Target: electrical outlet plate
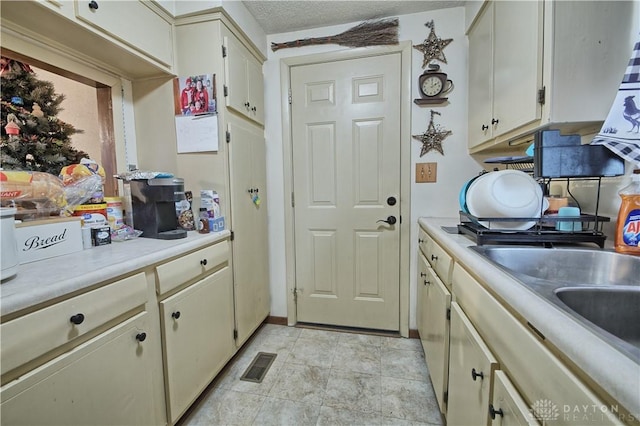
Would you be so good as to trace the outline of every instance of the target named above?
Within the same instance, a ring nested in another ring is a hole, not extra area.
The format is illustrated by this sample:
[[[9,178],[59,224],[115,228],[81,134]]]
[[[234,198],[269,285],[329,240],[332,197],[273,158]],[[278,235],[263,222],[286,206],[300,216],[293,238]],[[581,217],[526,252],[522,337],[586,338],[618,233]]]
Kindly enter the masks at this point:
[[[437,163],[434,162],[430,163],[416,163],[416,174],[415,179],[416,183],[435,183],[437,180]]]

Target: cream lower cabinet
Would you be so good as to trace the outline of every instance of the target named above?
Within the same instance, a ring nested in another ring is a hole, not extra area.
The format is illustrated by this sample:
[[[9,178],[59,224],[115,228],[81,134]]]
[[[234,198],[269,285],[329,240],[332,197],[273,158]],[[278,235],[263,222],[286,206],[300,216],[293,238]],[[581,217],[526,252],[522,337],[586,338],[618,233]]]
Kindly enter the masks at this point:
[[[491,400],[491,381],[493,377],[493,373],[498,367],[498,362],[457,303],[453,302],[451,306],[451,316],[449,374],[449,395],[447,409],[447,424],[452,426],[481,425],[487,425],[489,421],[488,407]]]
[[[3,425],[119,425],[145,425],[156,424],[160,421],[157,415],[158,407],[153,397],[155,393],[152,366],[152,351],[160,336],[146,334],[149,318],[147,313],[141,312],[133,317],[44,364],[2,387],[0,412]]]
[[[539,424],[509,379],[505,372],[498,370],[494,372],[492,401],[489,406],[489,413],[491,420],[491,426],[534,426]]]
[[[231,216],[234,232],[233,251],[235,308],[237,336],[237,345],[241,346],[269,314],[270,308],[270,300],[268,280],[267,209],[265,143],[262,128],[237,118],[230,118],[228,127],[230,136],[229,149],[231,200]]]
[[[417,312],[418,330],[428,366],[429,373],[441,412],[446,413],[446,404],[448,384],[449,350],[449,312],[451,300],[451,294],[424,257],[422,253],[418,253],[419,267],[418,284],[418,307]]]
[[[166,392],[168,397],[171,424],[175,423],[179,418],[213,379],[235,352],[233,333],[233,299],[230,267],[227,266],[159,303],[164,347]]]

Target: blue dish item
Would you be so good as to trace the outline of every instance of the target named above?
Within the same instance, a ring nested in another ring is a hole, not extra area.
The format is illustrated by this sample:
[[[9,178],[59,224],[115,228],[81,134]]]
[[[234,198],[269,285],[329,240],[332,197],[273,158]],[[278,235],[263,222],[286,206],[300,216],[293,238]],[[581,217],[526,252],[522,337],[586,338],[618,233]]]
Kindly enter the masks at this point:
[[[469,214],[469,212],[466,201],[466,195],[468,190],[470,186],[477,178],[481,176],[482,175],[478,175],[469,180],[462,186],[460,191],[459,194],[459,200],[460,210],[465,213]]]

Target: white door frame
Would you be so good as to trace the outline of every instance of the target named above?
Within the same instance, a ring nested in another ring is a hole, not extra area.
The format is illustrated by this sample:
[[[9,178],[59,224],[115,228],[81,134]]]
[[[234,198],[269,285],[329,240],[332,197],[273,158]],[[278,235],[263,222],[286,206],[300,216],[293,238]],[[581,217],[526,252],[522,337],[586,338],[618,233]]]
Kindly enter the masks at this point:
[[[401,86],[400,161],[401,165],[400,176],[400,214],[402,222],[400,229],[400,336],[409,337],[410,257],[411,203],[410,197],[411,179],[411,63],[412,44],[408,40],[393,46],[367,47],[280,59],[280,66],[282,113],[282,123],[284,178],[285,245],[288,325],[295,325],[297,321],[295,295],[296,282],[295,269],[294,217],[292,204],[293,184],[293,174],[291,120],[291,107],[289,103],[290,83],[290,70],[292,66],[313,64],[366,57],[401,52]]]

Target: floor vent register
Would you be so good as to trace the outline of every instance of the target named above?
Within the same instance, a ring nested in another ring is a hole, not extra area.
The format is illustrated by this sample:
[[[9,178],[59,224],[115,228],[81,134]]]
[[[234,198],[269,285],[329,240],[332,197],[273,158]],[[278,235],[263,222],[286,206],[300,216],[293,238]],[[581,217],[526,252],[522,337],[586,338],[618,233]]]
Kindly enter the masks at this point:
[[[278,355],[274,353],[259,352],[255,357],[249,366],[245,371],[241,377],[240,380],[248,381],[256,383],[261,383],[276,357]]]

